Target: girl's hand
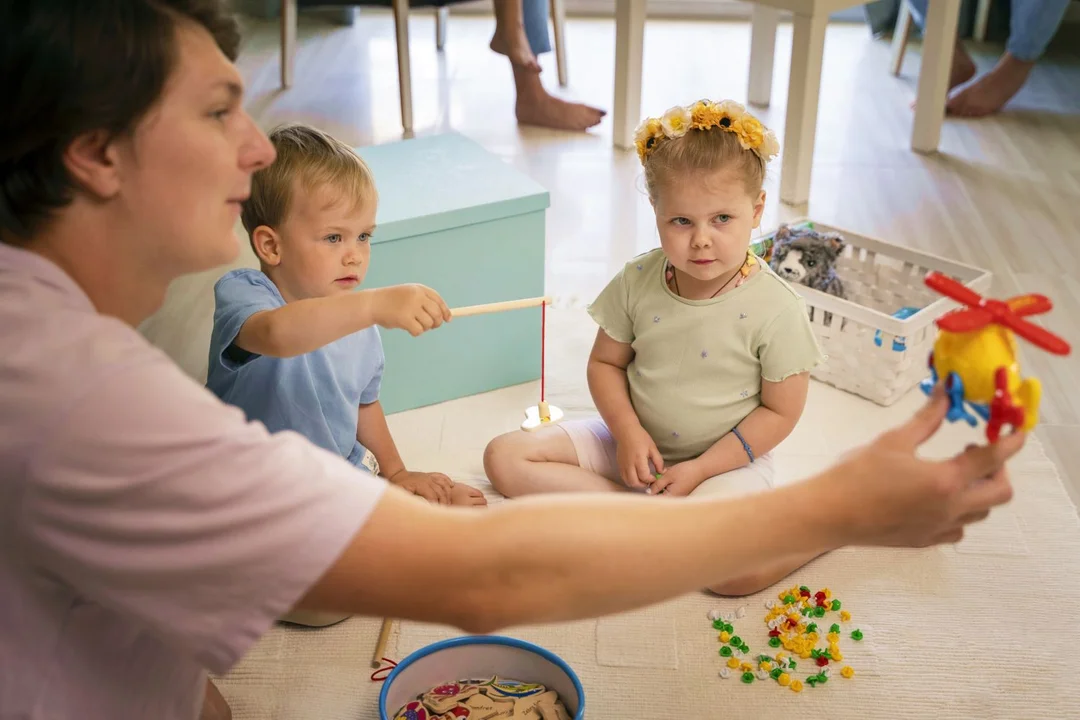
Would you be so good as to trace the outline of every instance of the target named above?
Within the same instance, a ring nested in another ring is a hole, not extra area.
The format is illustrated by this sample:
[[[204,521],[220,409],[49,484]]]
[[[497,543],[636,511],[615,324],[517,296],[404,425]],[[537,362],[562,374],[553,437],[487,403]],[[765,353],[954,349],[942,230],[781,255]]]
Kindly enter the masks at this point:
[[[661,495],[668,497],[683,497],[687,496],[706,479],[692,461],[686,461],[672,466],[664,471],[659,478],[654,480],[647,491],[648,494]]]
[[[643,488],[657,479],[649,466],[650,460],[657,473],[664,473],[663,459],[650,435],[642,427],[638,426],[617,438],[617,461],[622,482],[628,487],[635,489]]]
[[[965,525],[983,520],[992,508],[1010,501],[1013,493],[1004,463],[1021,449],[1025,440],[1024,433],[1013,433],[988,446],[969,446],[960,454],[944,460],[930,460],[917,457],[916,450],[937,431],[947,413],[948,403],[942,392],[937,392],[926,406],[907,423],[880,436],[813,480],[821,490],[825,506],[836,509],[836,522],[855,530],[856,540],[853,544],[922,547],[961,540]]]
[[[431,502],[447,506],[451,501],[451,490],[455,484],[446,475],[439,473],[414,472],[403,470],[389,478],[390,482],[415,495],[422,497]]]

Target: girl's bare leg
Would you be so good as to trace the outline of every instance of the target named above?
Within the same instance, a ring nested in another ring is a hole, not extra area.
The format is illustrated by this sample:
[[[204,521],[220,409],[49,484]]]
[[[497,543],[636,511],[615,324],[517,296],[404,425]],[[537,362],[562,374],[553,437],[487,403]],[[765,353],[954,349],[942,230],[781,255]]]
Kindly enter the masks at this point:
[[[549,426],[532,432],[516,431],[497,437],[487,446],[484,456],[485,470],[494,488],[507,497],[516,497],[529,494],[559,492],[610,492],[627,491],[626,487],[581,468],[574,445],[567,434],[557,426]]]

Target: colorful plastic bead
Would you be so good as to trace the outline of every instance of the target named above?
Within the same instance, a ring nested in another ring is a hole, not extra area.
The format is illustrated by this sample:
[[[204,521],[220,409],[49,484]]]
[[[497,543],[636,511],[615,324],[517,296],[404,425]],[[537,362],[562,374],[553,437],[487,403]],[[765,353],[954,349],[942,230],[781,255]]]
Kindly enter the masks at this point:
[[[731,635],[726,630],[719,633],[719,641],[726,643],[731,639]]]
[[[816,631],[817,629],[817,625],[816,623],[812,623],[808,625],[806,629],[808,633],[812,633]]]
[[[741,647],[742,643],[742,639],[738,636],[732,636],[729,641],[731,646],[737,647]]]
[[[833,631],[828,633],[826,637],[829,643],[834,643],[839,641],[839,634],[837,631]]]
[[[806,679],[806,684],[811,687],[815,687],[818,682],[817,676],[811,676]]]
[[[795,598],[793,595],[789,594],[784,596],[783,601],[786,604],[791,604],[795,602]]]
[[[722,614],[718,609],[714,609],[709,611],[707,616],[709,620],[714,622],[720,619]]]
[[[724,657],[732,657],[732,649],[728,646],[724,646],[719,649],[719,654]]]
[[[776,678],[777,682],[784,687],[789,686],[792,682],[789,674],[781,672]]]
[[[841,621],[846,622],[851,620],[851,613],[846,610],[842,610],[840,614]]]
[[[798,680],[793,680],[790,685],[790,688],[793,692],[798,693],[802,691],[803,687],[803,683]]]
[[[728,660],[727,665],[730,669],[736,670],[740,668],[741,664],[739,660],[733,657]]]
[[[720,679],[728,679],[731,673],[729,669],[725,667],[720,669],[719,674]]]
[[[831,604],[831,609],[834,611],[839,611],[842,604],[840,600],[836,600],[834,599]]]
[[[769,673],[763,670],[759,670],[757,673],[757,679],[764,680],[769,679],[770,676]]]
[[[743,618],[746,614],[746,608],[741,606],[736,610],[735,615],[736,618]],[[838,609],[837,607],[833,609]]]
[[[750,663],[746,662],[742,662],[740,665],[741,670],[744,672],[753,672],[753,667]]]
[[[821,684],[825,684],[828,680],[828,676],[823,674],[820,674],[816,677],[818,677],[818,682]]]
[[[797,669],[797,665],[795,661],[792,659],[789,663],[789,669],[793,670]]]
[[[856,641],[861,641],[863,638],[863,634],[861,630],[857,629],[851,633],[851,638]]]
[[[764,670],[767,672],[773,670],[771,662],[767,661],[760,661],[759,669]]]
[[[779,637],[771,637],[769,641],[769,646],[776,648],[781,646],[781,642]]]
[[[843,654],[838,651],[833,653],[832,658],[835,661],[842,661],[843,659]]]
[[[778,679],[783,673],[784,675],[782,668],[774,668],[768,675],[773,679]]]
[[[742,682],[748,684],[753,683],[755,678],[752,672],[747,671],[742,674],[741,678]]]
[[[712,624],[714,629],[719,630],[724,630],[725,624],[723,620],[719,618],[715,619]]]
[[[741,647],[740,649],[744,654],[750,652],[750,649],[748,645],[744,643]]]
[[[726,623],[723,629],[729,633],[733,633],[734,632],[734,628],[732,624],[730,623]]]
[[[814,615],[819,618],[824,617],[826,613],[825,607],[819,606],[814,609]]]
[[[850,679],[854,676],[855,672],[850,666],[845,666],[841,671],[842,677]]]

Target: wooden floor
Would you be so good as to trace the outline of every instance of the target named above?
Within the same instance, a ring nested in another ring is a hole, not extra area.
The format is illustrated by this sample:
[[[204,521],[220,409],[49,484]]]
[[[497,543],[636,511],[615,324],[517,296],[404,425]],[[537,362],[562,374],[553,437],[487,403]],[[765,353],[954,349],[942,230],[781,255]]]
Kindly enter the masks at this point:
[[[1059,49],[1041,64],[1008,111],[992,119],[946,122],[938,156],[913,155],[909,145],[919,53],[912,47],[901,78],[890,76],[887,40],[873,40],[862,25],[834,25],[828,31],[810,206],[794,209],[769,200],[765,226],[803,214],[893,242],[952,257],[993,271],[996,296],[1036,290],[1049,294],[1058,306],[1045,324],[1080,347],[1080,57],[1076,41],[1058,42]],[[635,155],[612,149],[610,122],[582,135],[518,128],[513,116],[513,87],[508,62],[488,50],[491,18],[452,16],[445,52],[436,53],[433,15],[416,13],[410,23],[416,132],[421,135],[453,129],[471,137],[550,188],[547,279],[549,294],[590,299],[628,257],[659,244]],[[401,138],[393,26],[389,14],[370,12],[350,28],[302,14],[295,88],[278,92],[277,23],[250,20],[240,65],[249,85],[249,108],[264,127],[295,120],[312,122],[356,146]],[[745,100],[750,26],[744,24],[654,21],[647,24],[642,107],[651,114],[703,97]],[[1045,388],[1043,425],[1038,429],[1075,499],[1080,498],[1080,350],[1067,360],[1026,352],[1025,369],[1041,378]],[[177,285],[166,308],[143,328],[195,376],[206,371],[206,291],[219,271]],[[614,22],[573,18],[568,24],[569,96],[606,107],[612,102]],[[759,116],[782,133],[791,27],[780,27],[773,105]],[[185,312],[184,297],[197,288],[202,298],[198,313]],[[981,67],[992,65],[999,48],[976,48]],[[554,58],[543,57],[545,82],[555,85]],[[766,189],[776,199],[778,162]]]

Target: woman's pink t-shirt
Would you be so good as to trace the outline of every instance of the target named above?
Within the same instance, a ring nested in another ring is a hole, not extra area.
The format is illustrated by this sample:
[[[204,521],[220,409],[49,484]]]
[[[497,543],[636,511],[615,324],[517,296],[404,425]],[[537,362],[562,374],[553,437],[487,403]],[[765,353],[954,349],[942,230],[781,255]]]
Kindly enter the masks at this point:
[[[82,290],[54,264],[35,254],[0,244],[0,714],[1,718],[107,720],[193,720],[200,709],[207,670],[224,673],[292,606],[335,560],[377,505],[386,484],[292,433],[269,434],[190,379],[130,326],[97,313]]]

